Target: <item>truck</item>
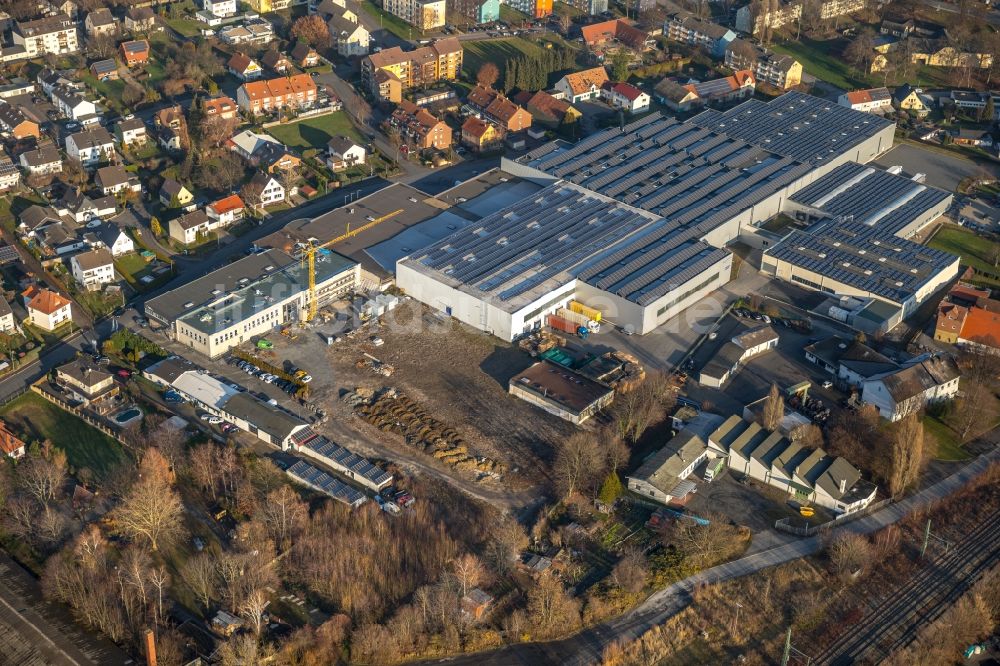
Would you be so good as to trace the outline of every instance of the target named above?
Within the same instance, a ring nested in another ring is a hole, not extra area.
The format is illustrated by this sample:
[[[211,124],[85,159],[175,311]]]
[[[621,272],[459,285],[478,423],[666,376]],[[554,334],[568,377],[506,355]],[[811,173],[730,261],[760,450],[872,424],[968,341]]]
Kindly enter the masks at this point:
[[[714,460],[709,460],[703,478],[707,482],[711,482],[720,475],[725,466],[725,459],[720,457]]]
[[[546,323],[549,327],[555,330],[580,336],[582,338],[586,338],[589,334],[589,330],[585,327],[557,315],[547,315]]]
[[[600,322],[602,317],[602,313],[601,311],[574,300],[569,302],[569,310],[584,315],[590,320]]]
[[[599,333],[600,323],[590,318],[583,314],[575,312],[567,308],[560,308],[556,311],[556,315],[562,318],[575,323],[580,326],[586,327],[590,332]]]

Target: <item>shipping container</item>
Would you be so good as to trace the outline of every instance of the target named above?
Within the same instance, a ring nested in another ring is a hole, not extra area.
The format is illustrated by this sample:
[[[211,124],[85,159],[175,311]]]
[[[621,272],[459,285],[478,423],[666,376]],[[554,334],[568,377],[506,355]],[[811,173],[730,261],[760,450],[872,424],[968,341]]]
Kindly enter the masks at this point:
[[[600,322],[602,318],[602,314],[601,311],[583,304],[578,301],[570,301],[569,305],[569,309],[574,312],[584,315],[590,320]]]
[[[560,308],[556,310],[556,315],[564,319],[575,323],[580,326],[587,326],[590,320],[590,318],[585,315],[573,311],[566,308]]]
[[[587,328],[572,321],[566,319],[557,315],[548,315],[546,322],[549,327],[562,332],[578,335],[586,338],[589,333]]]

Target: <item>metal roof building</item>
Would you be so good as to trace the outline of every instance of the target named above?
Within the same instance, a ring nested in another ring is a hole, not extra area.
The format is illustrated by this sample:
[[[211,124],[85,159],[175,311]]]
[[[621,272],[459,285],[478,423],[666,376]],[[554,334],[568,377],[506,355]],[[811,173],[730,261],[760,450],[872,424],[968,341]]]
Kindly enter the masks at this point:
[[[362,492],[338,480],[332,476],[303,461],[298,461],[289,468],[286,473],[293,479],[307,486],[325,494],[353,508],[360,506],[368,500]]]

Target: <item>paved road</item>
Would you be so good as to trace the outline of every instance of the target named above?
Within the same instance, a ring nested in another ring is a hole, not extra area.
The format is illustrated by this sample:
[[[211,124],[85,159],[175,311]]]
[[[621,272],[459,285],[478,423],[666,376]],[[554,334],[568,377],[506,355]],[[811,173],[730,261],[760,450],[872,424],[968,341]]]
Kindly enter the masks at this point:
[[[568,638],[553,642],[512,645],[495,651],[426,662],[470,666],[481,666],[485,664],[537,666],[545,665],[578,666],[600,662],[605,649],[614,642],[634,640],[653,627],[661,624],[690,604],[691,589],[702,584],[713,584],[740,577],[819,552],[822,547],[822,538],[818,536],[799,540],[767,550],[703,571],[653,594],[642,604],[619,618],[603,623]],[[847,524],[839,529],[864,534],[871,533],[900,520],[915,509],[926,506],[952,493],[995,461],[1000,460],[1000,449],[994,448],[952,475],[900,502],[891,505],[869,516]]]
[[[38,581],[0,550],[0,664],[67,666],[115,665],[130,663],[130,658],[114,644],[99,636],[88,633],[75,624],[65,607],[47,602],[42,598]]]
[[[921,0],[922,4],[940,12],[955,13],[959,13],[959,9],[958,4],[954,4],[937,0]],[[984,12],[981,18],[976,16],[976,22],[983,20],[993,26],[1000,26],[1000,10],[995,9],[991,9]]]

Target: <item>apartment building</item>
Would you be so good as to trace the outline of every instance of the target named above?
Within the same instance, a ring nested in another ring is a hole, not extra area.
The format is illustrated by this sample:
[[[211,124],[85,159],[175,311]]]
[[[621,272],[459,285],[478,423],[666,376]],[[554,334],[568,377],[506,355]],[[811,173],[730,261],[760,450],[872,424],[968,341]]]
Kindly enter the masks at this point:
[[[506,4],[516,10],[534,18],[543,18],[553,14],[553,0],[507,0]]]
[[[420,30],[430,30],[442,27],[446,24],[446,0],[383,0],[383,9],[388,12],[400,18]]]
[[[446,38],[412,51],[404,51],[397,46],[369,55],[362,60],[362,80],[372,93],[382,100],[398,103],[401,99],[403,91],[421,87],[443,80],[456,80],[461,73],[463,57],[463,48],[457,38]]]
[[[265,113],[285,107],[303,109],[315,103],[317,96],[317,85],[307,73],[292,76],[244,83],[237,89],[237,104],[242,111],[253,114]]]
[[[734,70],[751,70],[757,83],[766,83],[782,89],[788,89],[801,84],[803,69],[801,63],[790,56],[782,55],[764,50],[742,39],[736,39],[726,47],[725,56],[725,65]]]
[[[723,57],[726,48],[737,36],[735,32],[717,24],[699,19],[689,12],[679,11],[668,16],[663,26],[663,33],[669,40],[693,46],[701,46],[717,57]]]
[[[75,160],[85,167],[93,166],[104,160],[110,160],[114,153],[114,142],[110,134],[102,126],[97,128],[76,133],[68,136],[65,141],[66,151],[69,158]]]
[[[774,29],[799,21],[802,17],[803,5],[799,2],[783,4],[770,11],[758,10],[752,3],[739,9],[736,16],[736,29],[742,33],[757,35],[766,27]]]
[[[25,50],[25,57],[32,58],[47,54],[64,54],[78,52],[79,46],[76,22],[64,13],[33,20],[15,23],[13,34],[13,41],[16,46],[22,46]]]

